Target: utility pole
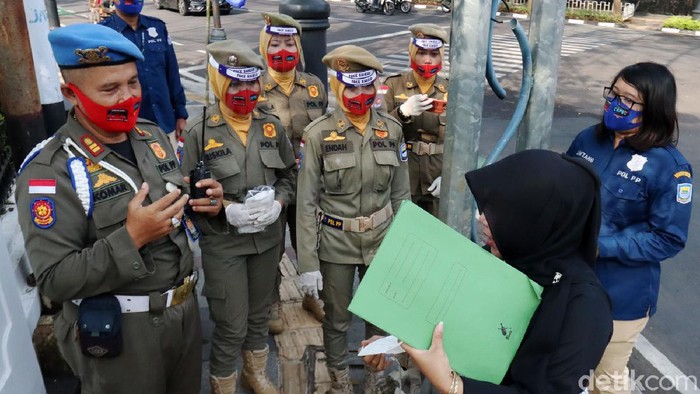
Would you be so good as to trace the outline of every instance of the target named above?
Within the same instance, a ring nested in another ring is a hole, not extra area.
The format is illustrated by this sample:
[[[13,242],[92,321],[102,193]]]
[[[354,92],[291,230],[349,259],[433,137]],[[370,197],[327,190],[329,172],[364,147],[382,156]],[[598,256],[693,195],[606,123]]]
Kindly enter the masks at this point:
[[[44,0],[45,5],[48,15],[48,20],[50,28],[55,28],[60,27],[60,21],[57,8],[56,0]]]
[[[532,51],[534,80],[530,98],[523,122],[519,129],[516,146],[517,151],[529,149],[548,148],[549,146],[557,84],[558,68],[561,50],[566,8],[566,2],[559,0],[534,0],[529,32],[529,41]]]
[[[47,137],[37,83],[35,77],[35,71],[23,1],[0,1],[0,25],[4,27],[0,31],[0,92],[3,109],[6,119],[6,127],[8,140],[11,146],[15,168],[19,167],[24,158],[35,145]]]
[[[693,11],[692,10],[692,15],[694,20],[700,20],[700,0],[696,0],[695,7]]]
[[[211,6],[212,16],[213,22],[213,26],[210,31],[208,43],[216,41],[222,41],[227,39],[225,31],[222,27],[221,22],[220,12],[220,8],[218,0],[206,0]]]
[[[477,168],[478,152],[484,96],[484,77],[486,68],[488,27],[490,22],[491,1],[453,0],[450,57],[450,84],[448,93],[447,122],[442,174],[442,194],[440,200],[439,218],[451,227],[468,237],[471,229],[471,214],[473,198],[468,189],[464,175],[468,171]]]

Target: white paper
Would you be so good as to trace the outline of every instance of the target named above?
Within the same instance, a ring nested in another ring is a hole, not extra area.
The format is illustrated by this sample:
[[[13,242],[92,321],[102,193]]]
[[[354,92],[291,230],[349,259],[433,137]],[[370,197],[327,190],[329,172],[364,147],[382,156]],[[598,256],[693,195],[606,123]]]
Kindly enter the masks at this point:
[[[358,353],[360,357],[377,354],[399,354],[405,352],[400,345],[400,343],[396,337],[392,335],[379,339],[360,349]]]

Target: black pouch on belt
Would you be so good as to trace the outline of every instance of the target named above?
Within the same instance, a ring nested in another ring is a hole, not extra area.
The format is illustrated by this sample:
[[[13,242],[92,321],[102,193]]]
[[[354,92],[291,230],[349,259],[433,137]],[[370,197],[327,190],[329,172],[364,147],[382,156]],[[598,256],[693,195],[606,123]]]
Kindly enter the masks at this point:
[[[83,299],[79,307],[78,326],[80,346],[83,354],[90,357],[101,358],[112,358],[118,356],[122,351],[122,313],[120,304],[118,300],[114,295],[108,294],[100,295]]]

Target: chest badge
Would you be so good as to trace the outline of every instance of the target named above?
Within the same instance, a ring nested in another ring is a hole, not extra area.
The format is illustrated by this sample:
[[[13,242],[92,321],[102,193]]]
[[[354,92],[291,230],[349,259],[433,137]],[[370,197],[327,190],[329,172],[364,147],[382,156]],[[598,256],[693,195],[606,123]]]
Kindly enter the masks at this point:
[[[98,174],[97,179],[94,184],[93,188],[97,189],[115,182],[119,180],[117,178],[112,176],[105,172],[101,172],[103,173]]]
[[[407,81],[406,83],[406,87],[409,88],[409,89],[414,87],[414,83],[411,81]]]
[[[208,151],[219,147],[221,147],[225,144],[216,141],[215,139],[211,138],[212,139],[208,139],[207,145],[204,147],[204,151]]]
[[[318,87],[314,85],[310,85],[307,89],[310,97],[313,98],[314,98],[318,97],[319,93]]]
[[[161,160],[165,159],[167,157],[167,153],[166,152],[160,144],[159,142],[154,142],[149,144],[149,146],[153,152],[156,157]]]
[[[377,137],[383,139],[387,137],[388,135],[388,131],[381,130],[377,129],[375,129],[374,132]]]
[[[149,27],[147,30],[149,37],[154,38],[158,37],[158,33],[156,28],[154,27]]]
[[[346,137],[344,136],[339,135],[337,131],[334,130],[330,132],[329,136],[324,138],[323,140],[326,141],[330,142],[335,141],[341,141],[346,139]]]
[[[648,160],[646,157],[636,154],[635,153],[627,164],[626,164],[628,168],[632,171],[640,171],[642,170],[644,165]]]
[[[263,133],[265,137],[270,138],[275,138],[277,134],[275,125],[272,123],[265,123],[263,126]]]

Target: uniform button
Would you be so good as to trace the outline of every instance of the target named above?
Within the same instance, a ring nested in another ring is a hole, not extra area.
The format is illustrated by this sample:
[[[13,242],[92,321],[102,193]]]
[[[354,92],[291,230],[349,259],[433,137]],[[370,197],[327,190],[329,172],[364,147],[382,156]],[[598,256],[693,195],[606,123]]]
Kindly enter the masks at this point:
[[[132,264],[132,268],[135,270],[139,270],[141,266],[142,265],[138,262],[133,262]]]
[[[623,191],[623,189],[618,189],[618,193],[622,193]]]
[[[153,323],[158,324],[161,322],[161,318],[156,316],[152,318]]]

